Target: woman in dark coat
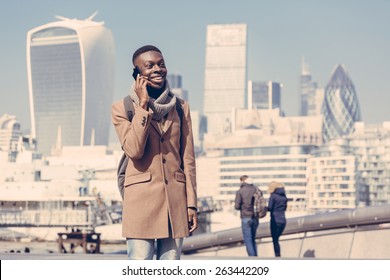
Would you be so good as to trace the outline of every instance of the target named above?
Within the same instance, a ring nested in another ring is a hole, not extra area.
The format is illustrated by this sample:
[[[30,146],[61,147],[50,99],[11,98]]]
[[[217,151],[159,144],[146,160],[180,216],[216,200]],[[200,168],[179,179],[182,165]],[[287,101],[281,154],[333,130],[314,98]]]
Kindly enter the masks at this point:
[[[280,251],[279,238],[282,234],[285,228],[286,224],[285,212],[287,207],[287,199],[284,188],[283,184],[278,182],[272,181],[268,187],[268,192],[270,193],[270,197],[268,203],[268,212],[269,210],[271,215],[270,228],[273,242],[275,257],[280,257],[281,255]]]

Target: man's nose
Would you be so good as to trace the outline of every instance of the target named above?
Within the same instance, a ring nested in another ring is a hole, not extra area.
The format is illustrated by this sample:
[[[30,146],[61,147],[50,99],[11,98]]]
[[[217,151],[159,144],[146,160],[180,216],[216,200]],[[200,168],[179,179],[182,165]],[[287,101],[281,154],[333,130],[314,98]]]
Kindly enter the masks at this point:
[[[153,71],[161,71],[161,67],[159,65],[155,64],[153,67]]]

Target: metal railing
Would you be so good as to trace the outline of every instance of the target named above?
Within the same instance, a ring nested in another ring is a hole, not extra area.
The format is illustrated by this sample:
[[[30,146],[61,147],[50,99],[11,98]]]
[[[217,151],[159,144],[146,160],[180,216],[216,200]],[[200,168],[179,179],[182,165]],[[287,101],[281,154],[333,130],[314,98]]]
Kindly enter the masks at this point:
[[[374,206],[345,210],[313,215],[291,218],[287,220],[287,224],[282,236],[288,235],[336,229],[350,228],[367,225],[377,225],[385,223],[390,223],[390,204],[385,205]],[[240,227],[216,232],[206,233],[195,235],[185,239],[183,245],[183,252],[188,254],[193,253],[199,250],[215,247],[228,246],[235,246],[239,243],[243,243],[242,231]],[[261,222],[257,231],[256,238],[265,238],[271,236],[269,222]]]

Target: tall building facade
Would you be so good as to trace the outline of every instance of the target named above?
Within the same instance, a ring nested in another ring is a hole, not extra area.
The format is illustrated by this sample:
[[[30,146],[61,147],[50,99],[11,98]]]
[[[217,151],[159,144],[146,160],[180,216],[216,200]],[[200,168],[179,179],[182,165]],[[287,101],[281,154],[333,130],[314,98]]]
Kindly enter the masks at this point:
[[[323,125],[323,133],[324,143],[332,139],[336,139],[344,135],[347,135],[353,132],[355,122],[361,121],[361,116],[359,104],[355,88],[353,83],[346,71],[344,66],[338,65],[333,72],[330,80],[325,88],[323,106],[322,105]]]
[[[91,17],[85,20],[68,19],[60,17],[60,21],[49,23],[30,30],[27,35],[27,64],[32,136],[37,139],[38,150],[45,155],[49,154],[53,146],[56,142],[57,132],[60,127],[62,134],[62,145],[88,145],[92,138],[99,145],[107,145],[109,138],[110,116],[110,107],[113,99],[114,87],[114,43],[111,31],[106,28],[103,22],[94,22]]]
[[[300,80],[300,87],[301,91],[300,96],[301,96],[300,109],[300,114],[301,116],[305,116],[316,115],[317,101],[317,93],[316,95],[317,83],[313,81],[312,82],[312,77],[309,71],[309,67],[308,66],[305,62],[303,57],[302,62],[302,70]]]
[[[166,76],[171,90],[175,95],[182,99],[186,101],[188,101],[188,91],[182,88],[182,75],[170,74]]]
[[[331,211],[356,208],[357,206],[366,205],[366,200],[368,193],[360,183],[359,173],[357,169],[357,161],[351,148],[346,141],[342,139],[329,142],[313,152],[311,157],[308,161],[308,212],[313,213],[326,212]]]
[[[281,84],[276,82],[270,81],[264,82],[248,81],[248,108],[257,109],[270,109],[281,108]]]
[[[367,201],[367,205],[380,205],[390,203],[390,122],[385,122],[380,125],[366,124],[360,122],[355,124],[355,129],[353,133],[345,137],[357,160],[357,166],[360,176],[360,183],[364,189],[367,189],[369,194]]]
[[[232,108],[245,108],[246,104],[246,76],[247,54],[247,24],[222,24],[220,25],[211,25],[207,26],[206,54],[205,69],[204,102],[204,114],[206,115],[208,124],[208,133],[217,134],[222,134],[228,131],[231,126],[231,122]]]

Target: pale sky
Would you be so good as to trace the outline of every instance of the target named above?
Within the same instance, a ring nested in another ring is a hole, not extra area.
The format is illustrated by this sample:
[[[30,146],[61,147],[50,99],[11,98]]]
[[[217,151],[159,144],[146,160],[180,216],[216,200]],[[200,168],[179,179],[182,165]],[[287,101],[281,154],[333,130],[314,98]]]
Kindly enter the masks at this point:
[[[282,108],[288,116],[298,115],[299,105],[299,82],[302,56],[304,56],[314,80],[322,87],[328,82],[333,68],[338,64],[344,64],[355,86],[360,103],[363,121],[370,123],[379,123],[390,120],[390,111],[388,107],[390,99],[390,1],[382,0],[325,0],[321,1],[309,0],[294,1],[286,0],[273,1],[253,0],[209,0],[187,1],[183,0],[147,1],[113,0],[109,1],[77,0],[58,1],[50,0],[1,0],[2,6],[0,12],[1,48],[0,57],[0,88],[1,94],[0,115],[6,113],[17,116],[22,125],[23,130],[30,128],[30,123],[26,63],[26,36],[28,30],[55,20],[54,16],[59,15],[70,18],[85,19],[98,10],[95,21],[104,21],[106,27],[112,31],[115,41],[116,57],[115,100],[120,99],[127,94],[131,81],[131,55],[139,46],[152,43],[161,49],[165,57],[169,73],[182,75],[184,88],[188,90],[190,105],[193,110],[202,110],[204,79],[206,28],[208,24],[246,23],[248,28],[248,79],[259,81],[272,80],[283,84],[282,97]]]

